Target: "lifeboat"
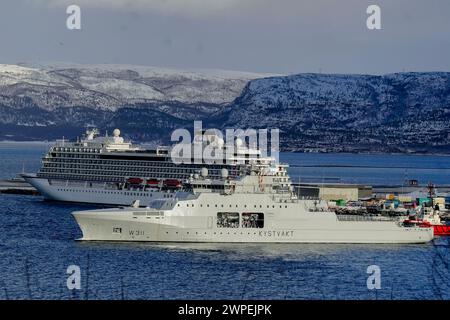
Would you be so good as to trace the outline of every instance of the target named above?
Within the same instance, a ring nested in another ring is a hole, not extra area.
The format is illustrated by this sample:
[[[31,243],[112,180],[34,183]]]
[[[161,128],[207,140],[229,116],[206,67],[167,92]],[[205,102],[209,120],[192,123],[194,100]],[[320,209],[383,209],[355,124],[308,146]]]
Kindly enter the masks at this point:
[[[166,188],[181,188],[182,186],[182,182],[180,180],[174,179],[165,179],[163,183]]]
[[[128,178],[127,181],[127,183],[135,185],[139,185],[143,183],[144,180],[140,178]]]
[[[157,188],[159,185],[159,180],[157,179],[147,179],[146,181],[146,185],[151,188]]]

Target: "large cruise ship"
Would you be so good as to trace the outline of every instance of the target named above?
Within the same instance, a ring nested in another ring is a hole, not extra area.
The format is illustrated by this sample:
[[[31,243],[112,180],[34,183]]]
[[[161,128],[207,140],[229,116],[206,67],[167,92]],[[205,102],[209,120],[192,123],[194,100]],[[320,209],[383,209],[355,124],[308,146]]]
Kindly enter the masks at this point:
[[[259,149],[247,146],[242,140],[237,139],[232,155],[224,152],[225,157],[221,160],[207,161],[206,160],[177,162],[171,157],[171,147],[161,147],[149,149],[134,145],[130,142],[126,142],[120,135],[120,130],[115,129],[112,136],[99,136],[98,129],[89,129],[80,141],[72,142],[59,139],[42,159],[42,166],[37,174],[23,174],[24,179],[38,190],[46,199],[59,201],[89,203],[113,205],[129,205],[135,200],[139,200],[142,206],[146,206],[150,200],[162,197],[172,197],[174,193],[184,192],[180,188],[184,180],[200,174],[202,170],[207,170],[210,177],[219,179],[223,173],[222,169],[226,169],[227,175],[232,178],[248,174],[249,166],[256,165],[267,166],[275,160],[270,157],[264,157]],[[203,132],[195,134],[194,140],[201,139],[202,143],[207,144],[215,143],[221,148],[226,148],[222,140],[217,136]]]
[[[295,243],[424,243],[433,239],[433,228],[405,225],[402,221],[381,217],[339,216],[329,210],[325,201],[318,199],[306,199],[294,194],[285,165],[253,168],[249,175],[233,179],[227,178],[216,181],[208,176],[206,171],[197,179],[192,179],[185,185],[186,193],[178,194],[174,197],[150,201],[148,208],[140,208],[136,203],[133,207],[73,212],[73,215],[81,229],[83,236],[80,240],[107,241],[205,242],[272,242]]]

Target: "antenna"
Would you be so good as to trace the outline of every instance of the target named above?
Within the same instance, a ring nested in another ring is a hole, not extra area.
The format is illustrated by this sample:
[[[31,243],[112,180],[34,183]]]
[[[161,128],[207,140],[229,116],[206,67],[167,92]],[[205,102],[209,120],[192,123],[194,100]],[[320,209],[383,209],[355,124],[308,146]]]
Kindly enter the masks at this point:
[[[427,187],[429,192],[430,202],[430,206],[433,207],[433,201],[434,203],[433,198],[434,188],[435,188],[433,184],[431,183],[433,182],[429,182],[428,186]]]
[[[402,195],[404,195],[404,187],[408,180],[408,169],[405,169],[404,173],[404,177],[403,181],[404,180],[402,184]]]

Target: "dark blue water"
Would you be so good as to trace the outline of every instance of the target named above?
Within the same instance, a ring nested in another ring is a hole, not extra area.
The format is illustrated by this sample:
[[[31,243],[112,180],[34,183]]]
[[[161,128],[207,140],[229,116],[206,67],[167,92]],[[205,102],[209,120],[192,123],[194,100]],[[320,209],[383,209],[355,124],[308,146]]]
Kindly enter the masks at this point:
[[[19,143],[13,142],[0,142],[0,179],[8,179],[14,177],[23,171],[30,173],[37,172],[41,164],[41,159],[52,145],[47,143],[31,142],[23,142]]]
[[[1,195],[3,205],[0,214],[0,298],[7,299],[203,299],[415,299],[450,299],[449,242],[441,240],[434,244],[416,245],[269,245],[265,244],[245,245],[238,244],[228,245],[209,244],[83,243],[73,241],[81,235],[69,212],[89,207],[43,202],[37,197]],[[66,288],[66,268],[73,264],[80,265],[82,277],[82,289],[74,293]],[[381,268],[381,289],[374,292],[366,289],[367,267],[375,264]]]
[[[424,245],[353,245],[255,244],[251,245],[228,244],[79,243],[73,240],[82,236],[70,213],[75,210],[88,209],[92,206],[62,204],[42,201],[40,197],[1,194],[0,199],[0,299],[242,299],[450,299],[450,245],[447,239],[439,239]],[[2,145],[0,149],[0,175],[6,178],[23,169],[21,159],[26,162],[27,168],[37,168],[40,156],[44,149],[35,145],[15,147]],[[81,290],[69,291],[66,286],[66,268],[74,264],[81,268]],[[378,265],[381,270],[381,290],[368,290],[366,283],[368,275],[366,271],[369,265]]]

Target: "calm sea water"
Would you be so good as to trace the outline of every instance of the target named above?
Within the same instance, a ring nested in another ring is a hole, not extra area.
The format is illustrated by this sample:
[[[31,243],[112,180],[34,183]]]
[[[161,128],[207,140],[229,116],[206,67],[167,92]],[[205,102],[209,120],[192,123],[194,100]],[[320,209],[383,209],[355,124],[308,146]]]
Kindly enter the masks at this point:
[[[353,245],[255,244],[251,245],[229,244],[83,243],[73,241],[82,235],[69,212],[76,210],[93,208],[88,205],[77,205],[45,202],[39,197],[2,194],[0,200],[0,299],[242,299],[450,299],[450,242],[446,239],[439,239],[425,245]],[[353,156],[304,155],[286,154],[281,158],[293,164],[360,165],[350,174],[357,178],[358,169],[369,175],[362,166],[376,166],[379,174],[391,175],[393,164],[400,164],[412,172],[428,175],[437,170],[448,174],[448,162],[444,161],[445,157]],[[39,159],[47,147],[36,144],[18,144],[2,143],[0,147],[0,177],[10,177],[21,170],[24,163],[26,171],[35,171],[39,166]],[[78,265],[81,270],[81,290],[69,291],[66,286],[67,275],[66,270],[69,265]],[[367,288],[367,268],[371,265],[378,265],[381,270],[381,289],[373,291]],[[294,167],[293,170],[306,170],[308,175],[326,168]]]

